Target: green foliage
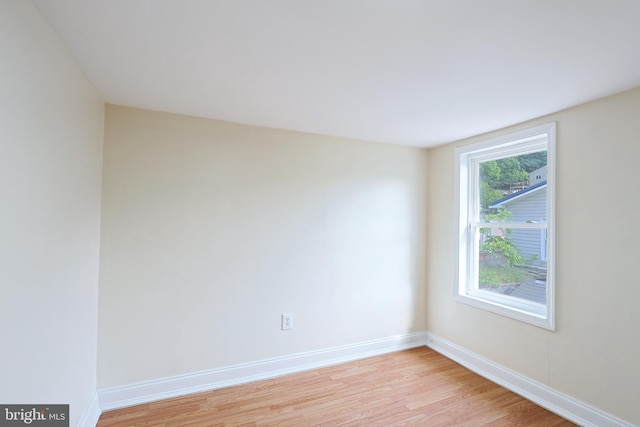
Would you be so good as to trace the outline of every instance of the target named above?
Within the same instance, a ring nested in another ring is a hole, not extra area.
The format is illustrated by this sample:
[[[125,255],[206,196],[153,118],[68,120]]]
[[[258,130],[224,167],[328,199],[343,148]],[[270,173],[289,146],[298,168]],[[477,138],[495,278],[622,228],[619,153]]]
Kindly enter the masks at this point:
[[[498,287],[505,284],[521,283],[531,277],[525,271],[512,267],[489,267],[483,266],[479,272],[479,285],[482,287]]]
[[[527,182],[529,176],[527,172],[523,170],[516,157],[512,157],[501,159],[496,161],[498,166],[500,169],[500,179],[497,184],[499,189],[500,188],[508,189],[511,183],[512,184],[523,182]]]
[[[485,181],[481,181],[480,186],[480,203],[482,207],[487,208],[495,201],[503,197],[503,191],[498,190],[490,187],[489,183]]]
[[[522,264],[526,261],[520,254],[519,248],[514,244],[512,239],[501,236],[486,236],[485,241],[480,246],[480,250],[481,254],[493,255],[494,256],[501,256],[505,261],[511,267],[517,264]]]
[[[501,227],[497,228],[502,231],[501,235],[490,235],[491,228],[481,228],[480,232],[484,237],[484,241],[480,246],[480,253],[486,255],[499,256],[503,258],[507,264],[511,267],[517,264],[524,264],[525,260],[520,254],[520,250],[514,243],[512,239],[503,236],[513,233],[511,229]],[[502,209],[492,214],[484,214],[484,221],[491,222],[504,222],[512,217],[512,213],[506,209]]]
[[[481,163],[480,170],[480,177],[482,182],[496,183],[500,182],[501,176],[501,170],[496,161],[489,161]]]
[[[512,218],[512,212],[508,210],[504,209],[503,209],[491,214],[485,214],[484,217],[484,221],[491,222],[504,222],[511,218]]]
[[[532,153],[516,157],[520,164],[523,170],[529,173],[534,171],[546,165],[547,165],[547,151],[542,151],[540,152]]]

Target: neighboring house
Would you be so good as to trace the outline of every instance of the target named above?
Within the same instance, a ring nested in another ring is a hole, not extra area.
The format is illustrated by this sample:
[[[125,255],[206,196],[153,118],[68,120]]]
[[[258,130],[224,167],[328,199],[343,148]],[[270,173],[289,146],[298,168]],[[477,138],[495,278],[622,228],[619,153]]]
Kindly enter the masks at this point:
[[[532,186],[541,182],[547,180],[547,167],[546,165],[542,167],[529,173],[529,186]]]
[[[492,203],[488,208],[497,209],[506,209],[512,213],[512,220],[522,222],[546,222],[546,201],[547,181],[545,179],[534,184],[521,191],[508,195]],[[542,262],[546,261],[546,230],[522,229],[513,229],[512,233],[508,236],[513,240],[515,245],[521,250],[521,255],[527,260],[534,259]],[[546,178],[546,166],[536,171],[532,172],[532,176],[542,175]]]

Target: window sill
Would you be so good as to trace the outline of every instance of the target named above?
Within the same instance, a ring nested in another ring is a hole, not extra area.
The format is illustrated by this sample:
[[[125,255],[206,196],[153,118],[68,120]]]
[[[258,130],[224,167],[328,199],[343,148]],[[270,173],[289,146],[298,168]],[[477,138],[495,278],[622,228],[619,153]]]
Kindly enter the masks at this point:
[[[555,324],[554,319],[549,317],[548,313],[548,309],[545,305],[533,303],[527,304],[520,304],[522,307],[516,307],[506,304],[508,297],[498,298],[491,300],[467,294],[466,295],[456,294],[454,300],[459,302],[497,314],[539,327],[555,332]],[[501,298],[505,302],[500,302]]]

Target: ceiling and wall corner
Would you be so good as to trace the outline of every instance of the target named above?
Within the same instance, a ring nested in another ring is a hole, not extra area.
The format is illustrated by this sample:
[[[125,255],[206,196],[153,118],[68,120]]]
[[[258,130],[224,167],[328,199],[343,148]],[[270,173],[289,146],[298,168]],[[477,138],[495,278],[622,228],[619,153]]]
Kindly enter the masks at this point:
[[[109,103],[255,125],[405,145],[425,147],[446,143],[507,126],[640,86],[640,57],[638,53],[640,2],[633,0],[588,1],[580,0],[490,1],[408,0],[378,1],[218,0],[32,0],[46,19],[52,24],[89,79]]]

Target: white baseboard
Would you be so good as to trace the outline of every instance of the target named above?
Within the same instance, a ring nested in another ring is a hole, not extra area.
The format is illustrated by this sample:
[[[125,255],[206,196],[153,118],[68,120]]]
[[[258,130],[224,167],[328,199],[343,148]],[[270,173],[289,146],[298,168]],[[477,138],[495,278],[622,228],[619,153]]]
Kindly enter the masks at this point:
[[[426,332],[419,332],[358,343],[253,362],[144,382],[98,390],[99,407],[105,411],[146,403],[250,382],[360,359],[382,354],[426,345]]]
[[[92,398],[80,419],[77,427],[95,427],[97,423],[102,412],[100,408],[97,392],[94,392]]]
[[[543,384],[510,370],[464,348],[427,331],[427,346],[484,377],[520,395],[545,408],[581,426],[606,427],[633,427],[633,425],[557,391]]]

